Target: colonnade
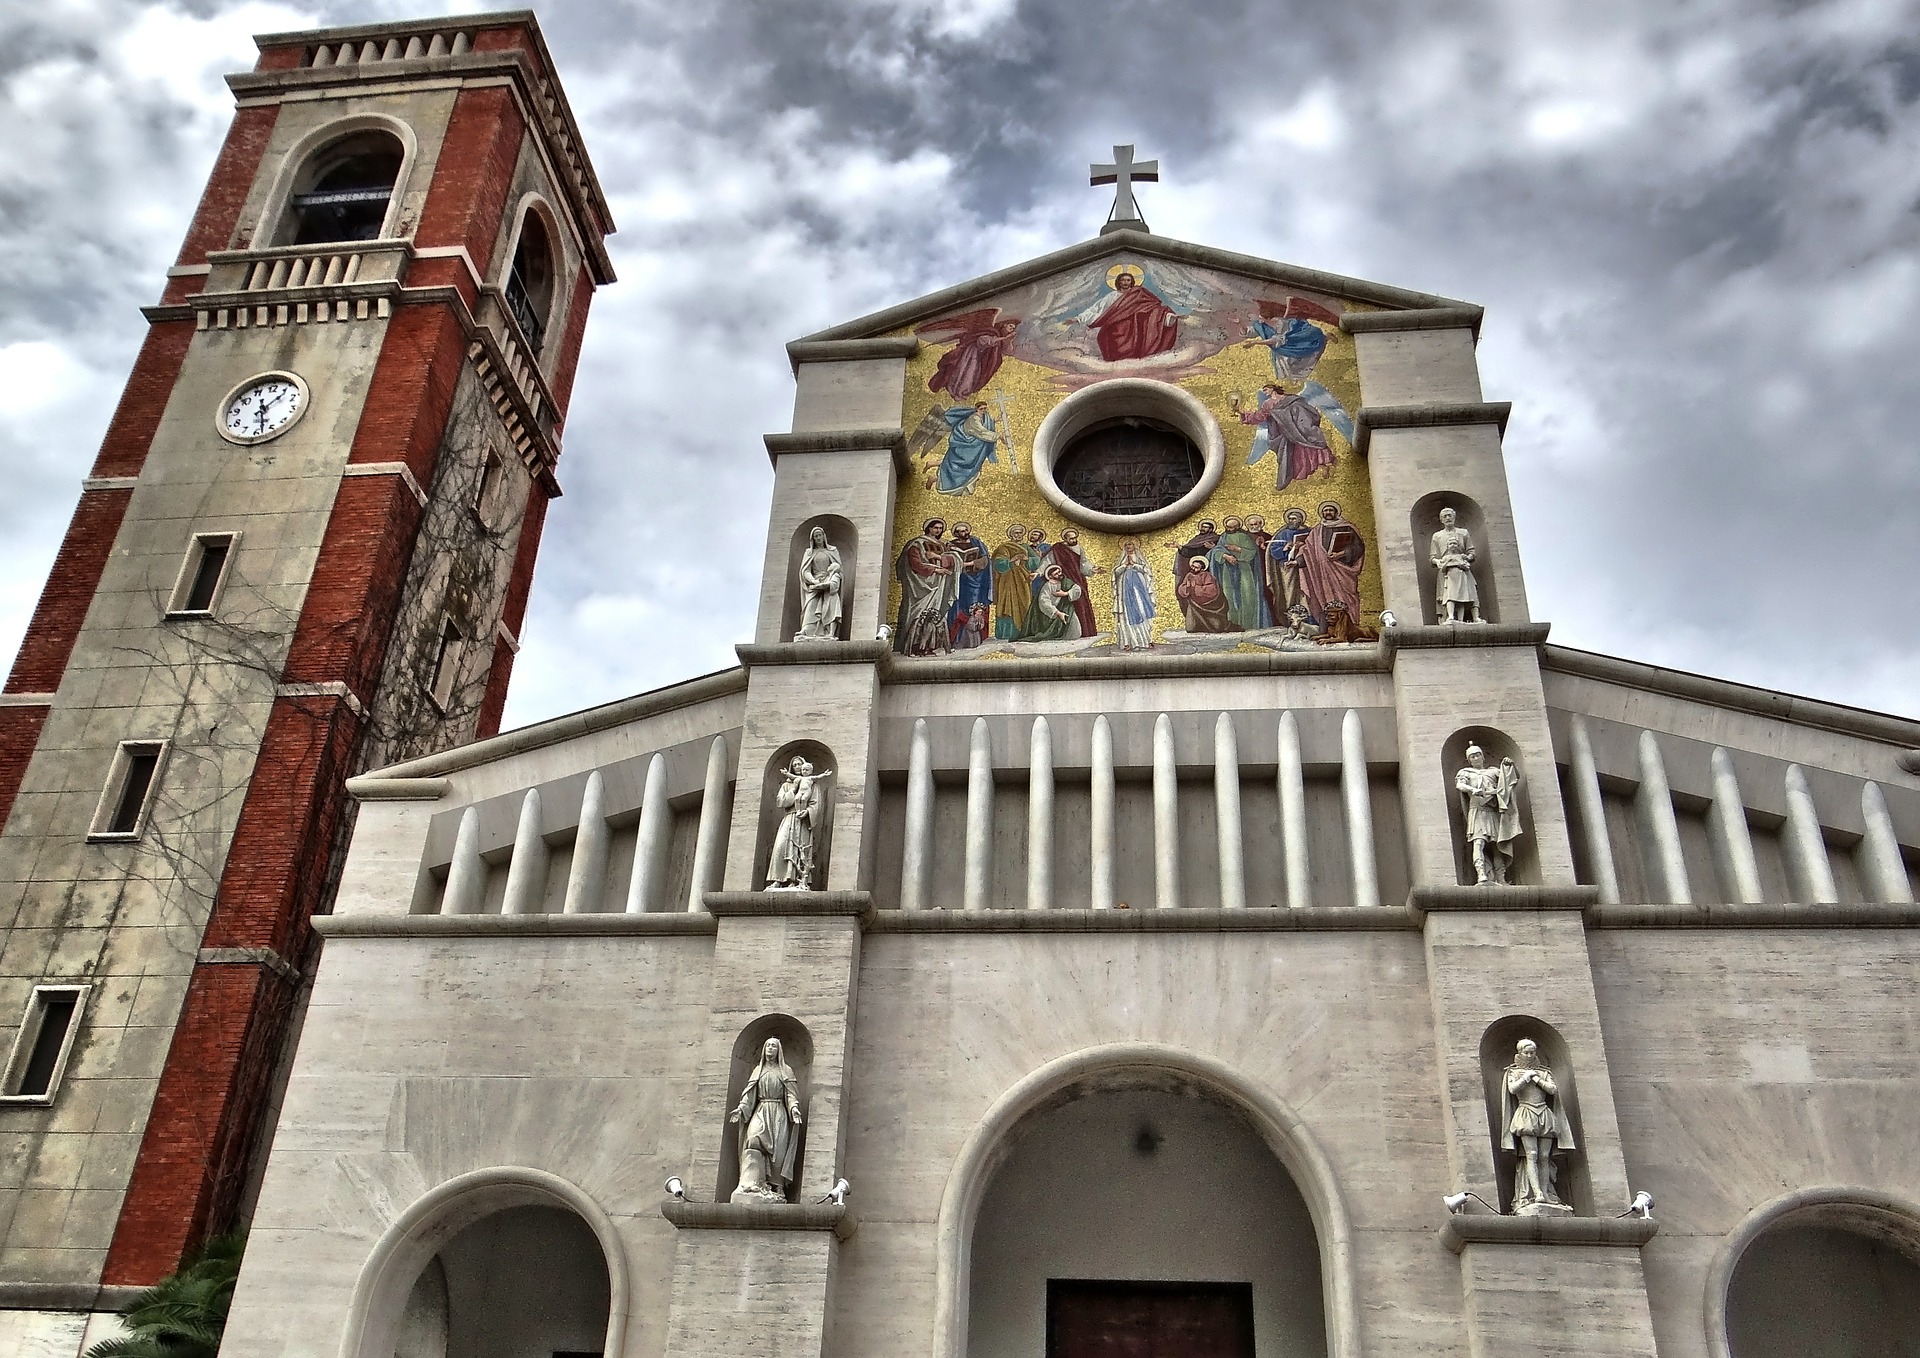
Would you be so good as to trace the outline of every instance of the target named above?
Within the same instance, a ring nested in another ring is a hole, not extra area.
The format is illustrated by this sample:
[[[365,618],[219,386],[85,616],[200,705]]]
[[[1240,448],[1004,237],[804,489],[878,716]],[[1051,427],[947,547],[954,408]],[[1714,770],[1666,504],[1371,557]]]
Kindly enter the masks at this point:
[[[647,763],[636,832],[633,864],[622,907],[626,913],[656,913],[672,909],[702,910],[705,891],[718,887],[731,811],[728,752],[725,736],[716,736],[709,747],[690,884],[683,900],[669,900],[669,855],[673,834],[673,813],[668,794],[666,756],[656,752]],[[608,820],[606,781],[596,769],[586,778],[561,909],[567,915],[608,911],[607,879],[613,833]],[[542,795],[536,786],[524,792],[500,909],[502,915],[541,913],[548,893],[551,856],[545,839]],[[486,907],[488,867],[482,855],[479,808],[469,805],[459,821],[439,914],[478,914]]]
[[[1052,726],[1045,715],[1034,717],[1029,732],[1025,909],[1052,910],[1057,836]],[[961,907],[969,912],[991,908],[995,758],[990,723],[983,717],[974,719],[969,740]],[[1241,808],[1241,741],[1232,713],[1221,712],[1214,723],[1212,764],[1221,908],[1246,908],[1245,836]],[[1161,712],[1154,722],[1151,763],[1154,906],[1164,909],[1184,906],[1181,838],[1179,829],[1180,771],[1171,716]],[[1370,907],[1381,904],[1365,750],[1359,713],[1348,709],[1342,720],[1340,779],[1352,904]],[[932,908],[934,775],[930,726],[924,717],[915,721],[909,748],[900,907],[909,911]],[[1286,900],[1291,908],[1315,904],[1300,734],[1293,712],[1282,712],[1278,724],[1275,761]],[[1091,734],[1089,842],[1089,898],[1093,910],[1115,907],[1115,774],[1113,732],[1107,716],[1095,716]]]
[[[1638,783],[1633,811],[1644,850],[1648,895],[1659,903],[1691,904],[1697,896],[1682,849],[1680,828],[1661,744],[1654,732],[1642,730],[1636,748]],[[1710,842],[1724,879],[1717,894],[1730,902],[1758,904],[1764,899],[1759,867],[1741,787],[1730,754],[1717,746],[1710,755],[1711,800],[1707,820]],[[1781,836],[1782,857],[1795,903],[1838,904],[1840,896],[1828,848],[1804,769],[1789,763],[1783,777],[1785,816]],[[1590,734],[1585,719],[1575,715],[1570,721],[1572,792],[1590,871],[1603,903],[1621,903],[1620,881]],[[1915,897],[1880,785],[1868,779],[1861,786],[1863,845],[1857,859],[1863,892],[1874,903],[1912,903]]]

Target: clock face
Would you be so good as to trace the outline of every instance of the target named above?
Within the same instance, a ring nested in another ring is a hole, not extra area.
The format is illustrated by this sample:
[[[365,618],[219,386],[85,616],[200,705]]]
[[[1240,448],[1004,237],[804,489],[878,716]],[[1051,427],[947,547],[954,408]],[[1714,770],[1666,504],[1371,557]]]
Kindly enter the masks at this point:
[[[276,373],[261,376],[244,384],[229,397],[221,411],[219,419],[220,432],[233,441],[249,443],[264,441],[282,432],[301,414],[307,400],[304,384],[290,374]]]

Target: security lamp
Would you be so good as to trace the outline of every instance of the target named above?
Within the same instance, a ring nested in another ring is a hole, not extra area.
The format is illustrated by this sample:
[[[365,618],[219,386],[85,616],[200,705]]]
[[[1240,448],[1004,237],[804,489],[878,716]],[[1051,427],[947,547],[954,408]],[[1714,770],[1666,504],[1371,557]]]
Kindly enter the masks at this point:
[[[1469,1200],[1479,1202],[1498,1215],[1499,1209],[1468,1189],[1459,1192],[1443,1196],[1443,1203],[1449,1214],[1456,1215],[1464,1214]]]
[[[1383,610],[1380,615],[1380,620],[1383,626],[1390,628],[1397,626],[1398,622],[1397,616],[1390,610]]]
[[[839,1178],[835,1183],[829,1193],[818,1200],[819,1204],[831,1204],[844,1207],[851,1188],[849,1181],[844,1178]]]
[[[683,1180],[677,1176],[669,1178],[665,1184],[665,1190],[672,1198],[678,1201],[685,1201],[685,1186]]]
[[[1632,1202],[1626,1211],[1617,1215],[1621,1217],[1633,1216],[1648,1220],[1652,1219],[1652,1210],[1655,1204],[1654,1195],[1642,1189],[1636,1193]]]

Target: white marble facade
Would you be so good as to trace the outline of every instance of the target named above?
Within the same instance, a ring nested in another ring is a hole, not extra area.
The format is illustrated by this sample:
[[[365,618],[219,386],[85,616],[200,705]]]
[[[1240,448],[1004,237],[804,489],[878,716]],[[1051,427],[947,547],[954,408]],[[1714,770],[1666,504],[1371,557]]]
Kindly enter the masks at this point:
[[[1726,1356],[1724,1293],[1742,1241],[1815,1188],[1841,1225],[1920,1201],[1920,1089],[1906,1012],[1920,972],[1911,865],[1920,849],[1920,780],[1899,763],[1920,724],[1553,647],[1528,613],[1499,440],[1506,408],[1483,402],[1473,356],[1479,309],[1352,282],[1374,308],[1351,315],[1386,600],[1402,621],[1377,644],[1320,654],[1145,656],[1089,669],[1047,659],[983,666],[902,665],[881,642],[906,341],[899,326],[988,290],[1126,250],[1288,281],[1295,270],[1124,232],[797,343],[794,432],[769,439],[776,467],[764,593],[738,668],[373,774],[352,784],[362,803],[223,1350],[231,1358],[447,1352],[446,1330],[416,1316],[479,1305],[460,1247],[429,1288],[443,1246],[497,1211],[542,1207],[575,1214],[609,1260],[605,1352],[629,1357],[1040,1353],[1045,1275],[1250,1282],[1259,1354]],[[1570,1215],[1495,1222],[1484,1207],[1450,1219],[1440,1200],[1459,1189],[1510,1206],[1496,1089],[1519,1025],[1542,1039],[1577,1134],[1561,1185]],[[804,1128],[791,1176],[729,1205],[742,1157],[727,1116],[773,1036]],[[996,1177],[1082,1162],[1046,1138],[1069,1135],[1137,1192],[1075,1198],[1100,1246],[1075,1255],[1065,1206],[1024,1237],[995,1194]],[[1518,771],[1521,823],[1505,885],[1476,886],[1456,774],[1469,742]],[[1476,504],[1474,576],[1499,613],[1472,625],[1434,626],[1423,503],[1438,493]],[[811,890],[764,891],[794,759],[833,770],[819,801]],[[830,518],[847,641],[796,640],[795,535]],[[1267,1249],[1168,1251],[1166,1239],[1234,1240],[1235,1185],[1207,1178],[1244,1156],[1287,1239]],[[1617,1220],[1640,1189],[1659,1202],[1651,1227]],[[843,1175],[854,1187],[844,1212],[822,1200]]]

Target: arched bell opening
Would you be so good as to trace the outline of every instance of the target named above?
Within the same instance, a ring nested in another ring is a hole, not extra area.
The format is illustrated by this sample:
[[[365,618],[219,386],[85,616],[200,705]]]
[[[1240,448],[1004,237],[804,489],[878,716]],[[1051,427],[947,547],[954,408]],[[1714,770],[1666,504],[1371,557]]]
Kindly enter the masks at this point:
[[[1710,1274],[1708,1297],[1708,1349],[1713,1358],[1920,1358],[1920,1220],[1914,1205],[1871,1190],[1805,1189],[1755,1211],[1731,1236]]]
[[[520,229],[504,288],[507,305],[532,351],[537,355],[541,352],[551,319],[555,294],[556,265],[552,236],[541,212],[531,205],[522,213]]]
[[[1014,1127],[980,1200],[971,1239],[966,1352],[978,1358],[1009,1353],[1176,1352],[1175,1339],[1222,1358],[1329,1353],[1321,1246],[1313,1215],[1298,1185],[1246,1113],[1210,1085],[1164,1068],[1108,1070],[1095,1079],[1061,1089]]]
[[[401,138],[383,129],[364,129],[335,139],[308,156],[295,175],[283,215],[271,241],[277,245],[307,245],[376,240],[384,235],[395,190],[406,157]]]
[[[618,1233],[604,1210],[577,1186],[546,1171],[504,1165],[473,1171],[434,1187],[401,1213],[375,1245],[355,1287],[340,1352],[343,1358],[513,1358],[526,1353],[619,1353],[623,1350],[629,1301],[625,1257]]]

